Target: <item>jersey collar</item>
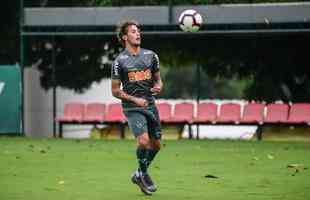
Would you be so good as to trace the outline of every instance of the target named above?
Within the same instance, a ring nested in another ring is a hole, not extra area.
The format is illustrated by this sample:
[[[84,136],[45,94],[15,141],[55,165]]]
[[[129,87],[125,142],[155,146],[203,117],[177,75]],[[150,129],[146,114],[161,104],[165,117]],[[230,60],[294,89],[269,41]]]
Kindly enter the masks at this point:
[[[125,48],[125,51],[124,51],[126,55],[131,56],[139,56],[142,52],[142,48],[140,48],[140,50],[138,54],[132,54],[128,51],[129,50]]]

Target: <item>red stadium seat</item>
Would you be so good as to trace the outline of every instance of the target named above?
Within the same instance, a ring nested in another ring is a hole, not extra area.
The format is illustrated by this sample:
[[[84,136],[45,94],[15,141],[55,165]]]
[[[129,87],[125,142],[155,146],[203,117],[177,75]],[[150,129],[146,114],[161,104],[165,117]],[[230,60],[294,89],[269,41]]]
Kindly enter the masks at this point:
[[[156,104],[159,114],[160,118],[160,120],[163,122],[169,121],[170,117],[171,119],[171,114],[172,110],[171,105],[168,103],[160,103]]]
[[[168,122],[177,123],[192,123],[194,114],[194,105],[191,103],[177,103],[174,108],[174,112],[172,117],[170,118]]]
[[[105,109],[105,104],[99,103],[88,103],[86,107],[86,113],[85,111],[84,121],[89,122],[102,122],[104,121]]]
[[[85,111],[85,106],[83,103],[71,102],[73,103],[69,103],[65,104],[64,109],[64,114],[62,117],[58,118],[57,117],[57,121],[64,122],[82,122],[84,117]]]
[[[267,112],[266,116],[264,120],[264,122],[269,123],[286,123],[288,118],[288,115],[289,107],[287,104],[277,103],[267,104]]]
[[[220,113],[217,122],[226,123],[232,123],[239,124],[241,116],[241,108],[240,104],[234,103],[225,103],[220,106]]]
[[[199,103],[197,107],[197,116],[194,120],[195,123],[206,123],[210,122],[215,123],[217,119],[217,111],[218,107],[217,104],[213,103]]]
[[[310,103],[296,103],[292,105],[290,109],[289,114],[288,122],[291,123],[310,123]]]
[[[249,103],[244,106],[243,117],[242,115],[241,123],[257,123],[262,124],[264,119],[264,111],[265,105],[260,103]]]
[[[125,117],[122,111],[122,107],[120,103],[111,103],[113,104],[109,104],[107,107],[105,118],[105,122],[123,122],[125,121]]]

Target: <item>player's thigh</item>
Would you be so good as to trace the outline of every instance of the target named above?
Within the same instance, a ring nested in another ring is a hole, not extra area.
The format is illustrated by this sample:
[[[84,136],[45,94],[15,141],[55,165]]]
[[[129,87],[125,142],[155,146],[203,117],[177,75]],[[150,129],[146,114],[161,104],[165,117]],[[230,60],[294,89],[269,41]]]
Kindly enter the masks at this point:
[[[146,116],[139,112],[133,111],[125,111],[124,113],[127,118],[128,124],[131,130],[136,138],[141,135],[148,132],[147,121]]]

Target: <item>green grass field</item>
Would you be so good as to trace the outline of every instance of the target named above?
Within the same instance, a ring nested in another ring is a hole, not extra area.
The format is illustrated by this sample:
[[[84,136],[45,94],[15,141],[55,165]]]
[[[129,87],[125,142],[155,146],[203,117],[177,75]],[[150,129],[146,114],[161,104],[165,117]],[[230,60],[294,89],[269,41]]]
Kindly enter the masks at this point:
[[[163,141],[162,150],[149,171],[158,186],[158,190],[152,197],[146,197],[130,181],[130,175],[136,167],[135,150],[135,142],[131,140],[80,140],[40,139],[0,137],[0,200],[53,200],[57,199],[66,200],[129,200],[143,199],[166,200],[210,199],[223,200],[253,200],[257,199],[310,200],[310,148],[310,144],[306,142],[236,141],[184,140],[177,141],[173,140]]]

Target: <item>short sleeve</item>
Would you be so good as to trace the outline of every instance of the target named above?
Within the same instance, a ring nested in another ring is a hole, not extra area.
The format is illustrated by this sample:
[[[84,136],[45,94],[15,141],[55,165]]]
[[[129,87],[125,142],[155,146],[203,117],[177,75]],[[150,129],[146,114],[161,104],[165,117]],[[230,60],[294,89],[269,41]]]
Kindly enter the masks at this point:
[[[159,58],[157,54],[155,53],[154,53],[152,61],[152,68],[154,72],[155,72],[159,71]]]
[[[112,79],[120,79],[120,66],[118,61],[116,60],[115,60],[112,65],[111,76]]]

